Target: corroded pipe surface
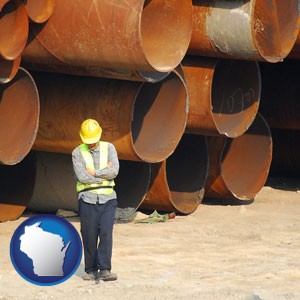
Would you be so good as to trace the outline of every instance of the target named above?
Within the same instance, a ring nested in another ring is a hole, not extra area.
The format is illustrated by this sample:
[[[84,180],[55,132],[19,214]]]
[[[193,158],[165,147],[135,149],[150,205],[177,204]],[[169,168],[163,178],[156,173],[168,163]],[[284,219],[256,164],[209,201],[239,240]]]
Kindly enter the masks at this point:
[[[209,174],[205,188],[205,198],[219,198],[245,200],[253,200],[264,185],[268,176],[269,171],[272,158],[272,139],[270,130],[265,120],[264,120],[259,113],[250,128],[242,136],[232,139],[221,137],[210,137],[208,140],[208,148],[210,160],[210,165]]]
[[[26,68],[30,70],[50,72],[68,74],[72,75],[100,77],[124,80],[138,81],[145,82],[157,82],[162,80],[168,76],[170,72],[159,72],[157,71],[153,72],[130,70],[116,70],[105,68],[101,68],[90,65],[76,66],[78,65],[70,65],[63,62],[52,55],[36,40],[38,39],[33,39],[32,33],[29,36],[28,43],[22,54],[22,65]]]
[[[161,163],[152,165],[151,170],[151,182],[150,187],[145,199],[139,208],[146,209],[173,212],[173,211],[185,214],[189,214],[196,210],[203,198],[205,182],[207,177],[209,164],[206,137],[198,135],[191,135],[185,134],[175,151],[169,158]]]
[[[259,109],[271,128],[300,130],[300,82],[299,78],[300,70],[300,61],[287,60],[282,63],[274,64],[270,65],[266,63],[261,63],[260,66],[262,78],[262,86],[263,86],[261,98],[261,104]]]
[[[21,162],[13,166],[8,166],[0,165],[0,179],[1,183],[0,196],[0,222],[9,221],[18,219],[22,214],[26,208],[32,196],[33,189],[35,177],[35,158],[29,153]]]
[[[273,147],[273,157],[271,166],[270,171],[270,175],[275,176],[300,177],[300,155],[299,157],[300,149],[300,131],[297,130],[272,129]]]
[[[34,81],[30,74],[25,69],[20,68],[17,74],[12,81],[7,84],[0,85],[0,139],[1,143],[0,154],[0,164],[9,165],[13,165],[19,163],[30,151],[35,139],[38,127],[40,109],[38,92]]]
[[[187,114],[187,92],[185,86],[179,77],[173,71],[167,78],[158,83],[140,83],[131,81],[111,80],[99,78],[71,76],[55,74],[36,73],[35,78],[40,93],[41,103],[41,113],[39,130],[34,146],[35,150],[54,152],[69,153],[81,142],[79,135],[79,128],[82,121],[87,118],[96,118],[103,128],[103,139],[112,142],[115,146],[121,159],[128,160],[143,161],[151,163],[162,161],[173,152],[180,140],[185,129]]]
[[[21,56],[20,56],[13,60],[6,60],[0,57],[0,84],[4,84],[10,82],[16,75],[19,69],[21,60]]]
[[[57,1],[54,13],[45,25],[33,24],[32,28],[37,40],[44,47],[47,52],[43,51],[42,56],[48,53],[62,63],[69,65],[69,69],[83,68],[83,70],[91,70],[96,76],[96,70],[100,70],[100,77],[105,73],[115,73],[119,76],[132,70],[137,70],[141,72],[170,72],[178,65],[186,53],[190,41],[192,29],[192,1],[172,0],[159,0],[147,1],[137,0],[114,2],[116,1],[84,0],[66,0],[64,1]],[[34,63],[36,59],[41,61],[39,51],[32,53],[27,49],[23,55],[25,63]],[[33,47],[32,49],[36,50],[40,47]]]
[[[68,210],[78,212],[78,203],[76,189],[76,185],[72,163],[71,155],[67,154],[37,151],[33,151],[36,157],[37,164],[33,195],[27,209],[38,212],[49,212],[53,213],[60,209]],[[131,207],[136,209],[145,196],[150,182],[150,164],[146,163],[120,160],[120,168],[119,173],[115,181],[116,185],[115,187],[118,199],[118,207],[123,208]]]
[[[248,0],[250,1],[238,0],[229,1],[221,0],[193,0],[193,31],[190,46],[189,44],[188,54],[249,60],[273,62],[273,63],[281,61],[289,54],[293,47],[299,31],[299,21],[298,0],[287,1],[279,0]]]
[[[9,60],[13,60],[20,56],[22,52],[25,47],[27,41],[29,29],[29,22],[26,10],[24,6],[20,3],[16,1],[9,1],[2,9],[0,12],[0,55],[4,58]]]
[[[38,23],[42,23],[46,21],[50,18],[53,13],[55,8],[56,0],[22,0],[26,8],[27,13],[29,18],[34,22]]]
[[[187,84],[189,100],[189,109],[186,132],[197,134],[210,135],[222,135],[233,138],[240,136],[249,128],[255,117],[259,106],[261,90],[261,81],[259,67],[257,62],[208,58],[204,58],[193,56],[189,56],[184,59],[182,63],[185,79]]]

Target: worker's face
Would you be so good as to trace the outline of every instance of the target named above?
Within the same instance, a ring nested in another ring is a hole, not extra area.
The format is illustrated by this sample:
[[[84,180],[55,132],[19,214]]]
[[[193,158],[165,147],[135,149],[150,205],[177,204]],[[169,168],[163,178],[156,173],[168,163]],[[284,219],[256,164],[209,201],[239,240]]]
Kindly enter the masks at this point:
[[[98,144],[98,141],[97,143],[91,144],[87,144],[88,148],[91,150],[95,150],[97,148]]]

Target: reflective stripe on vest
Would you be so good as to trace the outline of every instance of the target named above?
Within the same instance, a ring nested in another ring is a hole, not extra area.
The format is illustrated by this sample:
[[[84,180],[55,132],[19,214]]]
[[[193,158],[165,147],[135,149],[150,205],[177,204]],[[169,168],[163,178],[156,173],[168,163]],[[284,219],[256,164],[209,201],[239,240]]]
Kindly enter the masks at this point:
[[[83,191],[83,190],[87,189],[91,192],[98,194],[111,194],[113,191],[113,186],[115,185],[114,180],[103,180],[102,183],[96,184],[86,184],[82,183],[79,181],[77,181],[77,192]],[[95,170],[94,162],[92,156],[88,147],[86,144],[81,144],[79,147],[86,165],[86,169],[89,170]],[[108,144],[109,143],[100,141],[99,143],[99,147],[100,161],[99,170],[104,169],[108,164]],[[111,185],[111,188],[107,187]]]

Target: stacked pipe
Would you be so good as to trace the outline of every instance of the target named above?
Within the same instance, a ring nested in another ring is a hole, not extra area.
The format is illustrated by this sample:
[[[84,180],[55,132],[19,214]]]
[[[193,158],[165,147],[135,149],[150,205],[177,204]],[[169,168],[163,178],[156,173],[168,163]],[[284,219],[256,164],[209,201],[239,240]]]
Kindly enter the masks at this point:
[[[254,199],[267,180],[273,155],[273,142],[269,125],[264,118],[258,111],[261,93],[259,85],[264,91],[264,82],[248,79],[248,85],[238,85],[236,90],[231,90],[232,94],[220,93],[211,93],[212,105],[212,112],[198,122],[206,129],[210,129],[208,142],[210,162],[210,167],[205,189],[205,198],[212,198],[216,197],[224,199],[231,198],[242,200]],[[256,63],[261,62],[273,66],[285,59],[292,50],[299,32],[299,18],[298,1],[249,1],[225,1],[221,0],[211,1],[193,1],[193,31],[188,53],[191,57],[200,56],[241,60],[235,63]],[[201,111],[206,111],[197,102],[195,114],[191,108],[188,117],[187,130],[197,132],[198,128],[194,126],[192,120],[201,115]],[[244,130],[237,131],[235,135],[228,135],[230,125],[223,133],[220,126],[235,124],[234,119]],[[232,83],[232,74],[228,71],[220,76],[218,85]],[[205,83],[200,94],[207,94],[207,89],[214,86],[206,82],[209,75],[201,76]],[[246,111],[248,115],[248,123],[244,123],[233,115],[238,114],[245,117]],[[240,69],[254,78],[254,67],[250,72],[246,65]],[[225,106],[228,110],[221,119],[218,114]],[[210,128],[218,128],[220,134],[218,137]],[[247,106],[252,102],[252,116]],[[195,72],[193,72],[189,81],[195,80]],[[241,108],[246,109],[243,114],[239,113]],[[255,101],[252,99],[257,99],[255,109],[253,109]],[[189,70],[191,73],[191,63],[188,63]],[[240,72],[235,75],[244,77]]]
[[[33,23],[42,23],[48,20],[54,11],[56,0],[1,0],[0,3],[0,84],[6,83],[12,80],[17,73],[21,62],[21,56],[27,42],[29,33],[30,21]]]
[[[0,3],[0,141],[1,139],[0,150],[1,195],[0,202],[0,221],[8,220],[18,218],[26,208],[30,200],[30,183],[34,177],[34,171],[31,167],[30,158],[23,162],[28,155],[34,143],[38,128],[40,107],[38,90],[32,76],[27,70],[20,66],[22,53],[27,43],[29,30],[30,22],[36,22],[40,23],[48,20],[52,13],[55,5],[55,0],[26,0],[22,1],[12,0],[1,0]],[[7,181],[15,182],[20,189],[20,193],[16,192]]]
[[[80,123],[87,117],[96,118],[103,128],[103,139],[111,142],[115,145],[121,160],[121,166],[118,186],[119,206],[140,209],[154,209],[189,214],[196,210],[204,197],[236,198],[242,200],[254,199],[267,180],[272,157],[272,139],[269,126],[259,110],[264,83],[261,79],[259,62],[276,65],[287,57],[294,46],[299,30],[298,1],[232,0],[197,1],[185,0],[124,1],[119,3],[97,0],[38,1],[24,1],[31,20],[30,31],[26,48],[22,52],[22,66],[31,71],[40,96],[40,118],[37,133],[32,147],[35,159],[31,166],[36,172],[32,188],[30,208],[43,211],[61,208],[76,210],[76,197],[71,176],[70,153],[80,142],[78,134]],[[69,195],[54,176],[62,164],[65,168],[67,190],[73,190]],[[29,11],[33,7],[37,8],[35,2],[47,8],[44,17],[37,17],[37,10]],[[132,188],[137,181],[138,188]],[[48,207],[51,198],[53,206]]]

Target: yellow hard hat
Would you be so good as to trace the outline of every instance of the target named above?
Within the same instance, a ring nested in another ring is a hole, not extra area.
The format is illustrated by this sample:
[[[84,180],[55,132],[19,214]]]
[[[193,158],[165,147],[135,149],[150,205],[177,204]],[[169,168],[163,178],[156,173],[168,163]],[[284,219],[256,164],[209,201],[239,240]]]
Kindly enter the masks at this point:
[[[93,119],[86,119],[86,120],[82,122],[79,134],[84,144],[92,144],[96,143],[100,140],[102,132],[102,129],[97,121]]]

